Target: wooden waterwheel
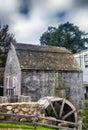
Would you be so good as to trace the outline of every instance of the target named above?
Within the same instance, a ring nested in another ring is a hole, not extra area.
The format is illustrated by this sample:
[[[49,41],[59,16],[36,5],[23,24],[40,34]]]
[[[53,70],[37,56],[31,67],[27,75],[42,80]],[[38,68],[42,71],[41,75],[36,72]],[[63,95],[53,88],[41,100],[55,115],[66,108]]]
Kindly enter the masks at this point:
[[[41,99],[40,98],[39,103],[43,105],[45,110],[45,116],[53,117],[59,120],[66,121],[74,123],[77,123],[77,114],[76,109],[73,105],[72,103],[67,100],[63,98],[50,97],[46,97]]]

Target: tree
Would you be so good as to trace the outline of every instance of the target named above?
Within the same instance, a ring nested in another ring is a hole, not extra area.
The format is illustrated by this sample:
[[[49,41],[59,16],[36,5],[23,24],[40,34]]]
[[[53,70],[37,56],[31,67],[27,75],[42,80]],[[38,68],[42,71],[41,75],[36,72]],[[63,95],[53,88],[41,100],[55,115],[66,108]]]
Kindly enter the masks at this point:
[[[78,52],[87,48],[87,46],[86,46],[88,43],[88,34],[82,31],[76,26],[71,23],[67,22],[68,23],[62,24],[59,26],[57,27],[59,28],[52,27],[48,27],[48,30],[42,34],[41,38],[40,36],[40,41],[41,45],[49,45],[61,47],[65,47],[66,48],[73,53],[74,53]]]
[[[8,31],[9,29],[8,25],[6,25],[2,27],[0,25],[0,67],[5,67],[5,64],[8,50],[9,46],[11,42],[14,43],[16,42],[14,38],[14,35],[9,33]]]

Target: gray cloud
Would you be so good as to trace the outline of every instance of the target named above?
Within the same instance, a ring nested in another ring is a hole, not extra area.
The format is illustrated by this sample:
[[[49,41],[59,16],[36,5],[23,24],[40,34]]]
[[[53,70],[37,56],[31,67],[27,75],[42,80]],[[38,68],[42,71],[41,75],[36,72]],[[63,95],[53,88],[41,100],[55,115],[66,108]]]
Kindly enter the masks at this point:
[[[87,7],[88,5],[88,0],[76,0],[76,4],[79,6],[83,7]]]
[[[19,12],[24,15],[28,15],[30,11],[31,7],[31,2],[33,1],[29,0],[20,0],[18,1],[19,5]]]

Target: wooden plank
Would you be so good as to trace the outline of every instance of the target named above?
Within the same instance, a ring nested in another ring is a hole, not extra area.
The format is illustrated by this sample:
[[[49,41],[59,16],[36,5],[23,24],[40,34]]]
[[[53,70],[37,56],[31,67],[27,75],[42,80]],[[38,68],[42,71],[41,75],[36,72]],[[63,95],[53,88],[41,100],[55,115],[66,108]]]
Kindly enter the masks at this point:
[[[64,120],[69,116],[75,112],[77,110],[73,110],[71,111],[64,116],[63,117],[62,119]]]
[[[20,118],[21,117],[28,118],[35,117],[36,119],[36,117],[40,119],[42,119],[54,121],[64,123],[66,123],[72,126],[78,126],[78,123],[75,123],[67,121],[56,119],[47,117],[43,117],[34,115],[22,115],[14,114],[0,113],[1,116],[6,116],[10,117],[11,116],[15,116]],[[1,120],[0,119],[0,121],[1,121]]]
[[[8,117],[12,116],[19,117],[19,118],[22,117],[27,118],[32,117],[36,117],[36,115],[23,115],[19,114],[21,115],[17,114],[10,114],[4,113],[0,113],[0,116],[7,116],[5,117],[9,116]]]
[[[58,116],[54,107],[53,106],[53,105],[51,101],[49,101],[50,104],[56,117],[57,119],[58,117]]]
[[[38,124],[36,125],[43,126],[51,128],[56,128],[60,129],[58,128],[65,130],[74,130],[74,129],[66,127],[57,126],[52,124],[53,125],[49,124],[44,124],[36,122],[34,123]]]
[[[62,103],[59,115],[59,118],[61,118],[63,111],[65,102],[65,98]]]

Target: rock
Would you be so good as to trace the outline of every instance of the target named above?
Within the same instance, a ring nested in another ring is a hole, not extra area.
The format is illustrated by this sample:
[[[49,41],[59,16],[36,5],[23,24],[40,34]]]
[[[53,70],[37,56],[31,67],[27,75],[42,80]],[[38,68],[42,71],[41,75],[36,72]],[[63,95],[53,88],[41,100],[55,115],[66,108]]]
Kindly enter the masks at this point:
[[[17,108],[17,104],[13,104],[13,109]]]
[[[7,109],[8,110],[12,110],[12,106],[7,106],[6,110]]]
[[[17,114],[22,115],[24,114],[23,111],[18,111],[20,112]]]
[[[17,108],[19,110],[22,108],[18,105]]]
[[[31,118],[32,122],[37,122],[38,120],[38,118],[37,117],[33,117]]]
[[[29,110],[28,115],[32,115],[32,114]]]
[[[0,105],[0,109],[2,109],[2,105]]]
[[[6,119],[5,118],[5,116],[0,116],[0,120]]]
[[[15,108],[14,113],[18,113],[19,111],[20,110],[16,109]]]
[[[32,107],[30,110],[31,113],[34,113],[34,109]]]
[[[52,117],[47,117],[48,120],[44,119],[40,119],[39,122],[45,124],[56,124],[56,121],[53,121],[56,119]],[[50,119],[51,119],[51,120],[50,121]]]
[[[28,120],[26,118],[22,118],[21,117],[20,122],[26,122]]]
[[[68,127],[68,124],[63,122],[64,123],[59,123],[58,126],[67,127]]]
[[[7,114],[12,114],[14,112],[10,111],[7,111]]]
[[[29,110],[29,108],[22,108],[23,113],[24,112],[28,112]]]

